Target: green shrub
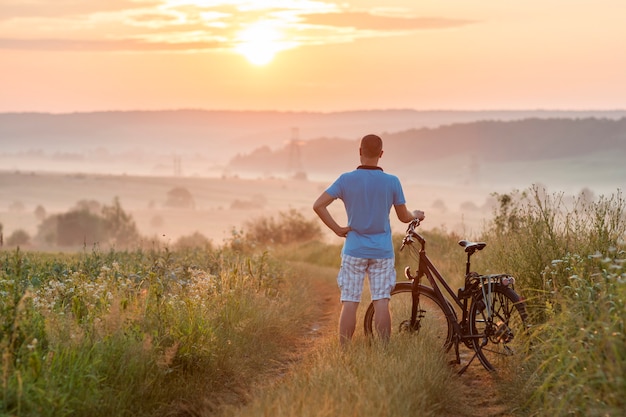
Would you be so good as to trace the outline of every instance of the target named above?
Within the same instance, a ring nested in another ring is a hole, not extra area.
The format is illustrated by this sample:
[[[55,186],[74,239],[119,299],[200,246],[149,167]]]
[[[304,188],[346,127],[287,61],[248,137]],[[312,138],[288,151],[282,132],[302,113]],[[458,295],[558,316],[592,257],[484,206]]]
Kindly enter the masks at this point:
[[[126,248],[140,241],[140,236],[136,225],[131,215],[125,212],[121,206],[119,199],[115,198],[111,206],[100,206],[99,202],[83,201],[78,203],[76,207],[67,212],[46,217],[39,226],[37,240],[42,244],[66,247],[77,247],[98,244],[109,244],[121,248]]]
[[[9,236],[6,241],[7,246],[20,246],[29,244],[31,237],[27,232],[22,229],[18,229]]]
[[[174,244],[174,249],[187,249],[202,248],[208,250],[212,249],[212,243],[207,237],[202,234],[198,232],[194,232],[193,234],[184,236],[178,238]]]
[[[244,224],[245,238],[250,242],[255,242],[261,244],[284,244],[304,242],[319,238],[323,235],[317,219],[306,219],[302,213],[294,209],[285,212],[279,212],[277,220],[273,217],[263,217],[248,221]]]

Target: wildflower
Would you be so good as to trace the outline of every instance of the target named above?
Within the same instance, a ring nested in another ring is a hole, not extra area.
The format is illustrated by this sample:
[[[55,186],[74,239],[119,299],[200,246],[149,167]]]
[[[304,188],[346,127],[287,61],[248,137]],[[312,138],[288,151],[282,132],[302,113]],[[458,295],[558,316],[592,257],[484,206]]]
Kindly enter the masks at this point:
[[[29,351],[33,351],[36,347],[38,342],[37,338],[33,338],[33,339],[30,344],[27,345],[27,348]]]

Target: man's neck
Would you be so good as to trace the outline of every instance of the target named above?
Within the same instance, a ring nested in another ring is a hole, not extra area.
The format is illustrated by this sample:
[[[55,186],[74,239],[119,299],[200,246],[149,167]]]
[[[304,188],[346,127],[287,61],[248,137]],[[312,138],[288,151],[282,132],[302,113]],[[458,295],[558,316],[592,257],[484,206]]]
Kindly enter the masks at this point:
[[[383,171],[383,169],[382,168],[378,166],[366,165],[361,165],[357,167],[357,169],[372,170],[376,170]]]
[[[360,160],[361,164],[362,165],[367,166],[371,166],[375,167],[378,166],[379,158],[368,158],[361,156]]]

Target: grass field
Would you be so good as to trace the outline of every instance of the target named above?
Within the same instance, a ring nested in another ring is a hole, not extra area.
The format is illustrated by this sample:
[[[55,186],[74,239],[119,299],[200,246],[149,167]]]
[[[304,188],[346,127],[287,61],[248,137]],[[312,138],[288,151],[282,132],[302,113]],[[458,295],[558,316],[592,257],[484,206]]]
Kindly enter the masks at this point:
[[[619,415],[625,404],[626,342],[623,324],[626,320],[626,204],[620,193],[592,200],[582,196],[574,200],[536,188],[497,197],[500,204],[491,223],[478,236],[490,244],[476,259],[475,269],[482,272],[506,271],[514,274],[532,315],[531,347],[523,356],[523,369],[491,375],[479,368],[460,378],[442,360],[440,352],[414,340],[398,338],[385,347],[367,344],[360,329],[348,351],[340,351],[336,336],[337,290],[334,284],[341,246],[320,239],[278,246],[254,241],[245,231],[218,246],[180,249],[155,244],[152,248],[123,251],[94,248],[71,253],[25,251],[21,249],[0,250],[0,293],[2,381],[0,412],[10,416],[107,416],[112,415],[233,416],[288,416],[317,415],[402,416],[414,413],[435,416],[522,416]],[[462,277],[464,258],[455,233],[425,230],[431,256],[445,276]],[[399,266],[407,262],[403,255],[398,255]]]

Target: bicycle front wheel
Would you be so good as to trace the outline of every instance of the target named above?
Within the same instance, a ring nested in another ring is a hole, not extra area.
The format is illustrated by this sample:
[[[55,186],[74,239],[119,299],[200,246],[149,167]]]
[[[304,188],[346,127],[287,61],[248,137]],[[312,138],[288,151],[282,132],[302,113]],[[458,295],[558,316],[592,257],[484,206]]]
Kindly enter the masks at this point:
[[[503,369],[515,363],[515,357],[519,358],[519,354],[523,351],[527,326],[527,313],[525,304],[521,298],[512,288],[497,284],[492,287],[491,292],[473,302],[470,309],[469,319],[471,324],[472,335],[482,335],[482,337],[473,339],[474,348],[480,361],[486,369],[493,371],[497,369]]]
[[[451,345],[453,327],[444,312],[444,307],[431,288],[419,285],[418,292],[416,321],[411,325],[412,297],[412,284],[408,282],[397,283],[391,293],[390,308],[392,326],[391,331],[391,337],[406,334],[422,337],[434,346],[442,347],[448,351]],[[364,328],[366,335],[376,338],[378,336],[375,325],[375,311],[373,301],[366,310],[364,321]]]

